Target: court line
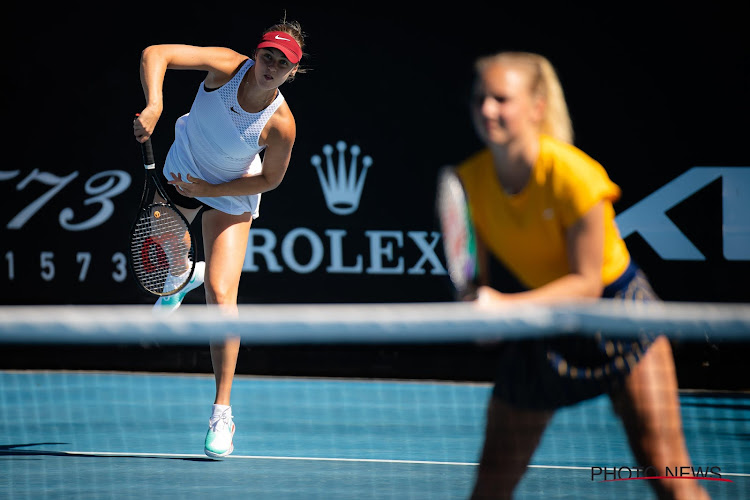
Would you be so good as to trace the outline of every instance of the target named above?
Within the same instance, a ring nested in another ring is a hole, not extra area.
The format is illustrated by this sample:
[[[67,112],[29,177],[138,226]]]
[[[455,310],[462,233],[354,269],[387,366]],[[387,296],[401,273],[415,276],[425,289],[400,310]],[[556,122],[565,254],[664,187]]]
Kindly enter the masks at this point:
[[[473,466],[477,466],[479,463],[467,462],[455,462],[416,460],[378,459],[356,458],[316,457],[272,456],[232,455],[222,458],[227,459],[278,460],[355,462],[417,464],[440,465]],[[181,454],[159,453],[131,452],[59,451],[55,451],[54,454],[75,456],[108,457],[146,457],[169,458],[203,458],[208,460],[212,459],[203,454]],[[33,450],[16,450],[13,454],[38,454]]]
[[[270,456],[236,455],[229,455],[223,459],[276,460],[317,461],[326,462],[349,462],[372,463],[417,464],[436,465],[479,466],[477,462],[455,462],[420,460],[378,459],[356,458],[314,457]],[[211,459],[203,454],[180,454],[158,453],[128,452],[94,452],[72,451],[59,451],[55,454],[77,456],[139,457],[182,458],[198,458]],[[527,468],[548,469],[579,470],[590,470],[592,467],[576,466],[534,465],[528,465]],[[750,477],[750,473],[729,473],[721,472],[722,476]],[[34,450],[18,450],[13,454],[34,454]]]

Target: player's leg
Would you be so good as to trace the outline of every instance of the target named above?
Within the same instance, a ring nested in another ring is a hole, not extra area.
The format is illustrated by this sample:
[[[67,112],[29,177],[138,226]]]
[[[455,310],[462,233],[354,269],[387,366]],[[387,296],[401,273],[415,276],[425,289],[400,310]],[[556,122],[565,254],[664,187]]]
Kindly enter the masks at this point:
[[[623,390],[617,392],[612,395],[613,407],[622,419],[634,454],[640,465],[645,467],[652,466],[654,471],[651,475],[664,477],[667,466],[671,470],[691,464],[683,432],[678,391],[678,386],[671,346],[667,337],[659,336],[652,344],[627,378]],[[710,498],[707,493],[696,481],[673,480],[666,479],[649,481],[660,498],[697,500]]]
[[[191,291],[203,284],[205,266],[205,262],[196,262],[192,277],[186,286],[176,293],[158,298],[154,306],[154,313],[168,314],[176,310],[181,304],[185,296]],[[171,185],[167,185],[168,194],[179,210],[191,225],[203,207],[202,203],[197,200],[183,196]],[[170,266],[176,270],[174,277],[167,277],[173,279],[182,284],[187,277],[184,273],[189,273],[193,263],[189,260],[190,238],[189,233],[185,232],[184,241],[175,247],[183,249],[177,253],[184,256],[184,266]],[[164,202],[163,198],[157,192],[154,197],[154,202]],[[172,290],[176,287],[168,283],[164,285]],[[185,269],[181,273],[180,269]]]
[[[484,499],[510,499],[514,489],[525,472],[533,454],[537,447],[549,421],[554,412],[547,410],[528,410],[514,408],[496,397],[490,397],[486,418],[485,438],[472,497],[473,500]]]
[[[219,306],[223,314],[237,315],[238,290],[247,243],[248,236],[252,220],[251,214],[231,215],[215,210],[209,210],[203,213],[203,228],[204,250],[206,261],[205,287],[207,304]],[[211,343],[211,356],[216,386],[214,405],[205,444],[205,451],[207,455],[215,457],[226,456],[233,451],[232,438],[234,431],[231,409],[231,391],[241,339],[226,331],[226,338]]]
[[[240,345],[240,337],[229,337],[222,341],[212,342],[210,346],[212,363],[215,377],[216,390],[214,402],[209,420],[209,425],[204,444],[204,452],[210,457],[223,457],[233,453],[233,436],[235,429],[231,405],[231,391]]]

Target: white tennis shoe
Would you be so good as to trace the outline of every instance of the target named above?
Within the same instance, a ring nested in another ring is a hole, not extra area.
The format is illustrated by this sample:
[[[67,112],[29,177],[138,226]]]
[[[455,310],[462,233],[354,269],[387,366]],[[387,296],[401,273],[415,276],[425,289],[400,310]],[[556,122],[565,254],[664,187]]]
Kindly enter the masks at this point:
[[[233,452],[233,435],[235,431],[235,426],[232,419],[231,408],[228,408],[217,416],[212,416],[209,422],[209,428],[205,440],[204,451],[207,456],[214,458],[220,458],[225,457]]]
[[[205,271],[205,262],[201,261],[196,263],[193,275],[188,284],[181,290],[175,294],[159,297],[153,308],[154,312],[159,314],[170,313],[179,308],[185,296],[189,292],[203,284]],[[182,280],[184,278],[170,276],[166,279]],[[172,285],[166,283],[165,288]]]

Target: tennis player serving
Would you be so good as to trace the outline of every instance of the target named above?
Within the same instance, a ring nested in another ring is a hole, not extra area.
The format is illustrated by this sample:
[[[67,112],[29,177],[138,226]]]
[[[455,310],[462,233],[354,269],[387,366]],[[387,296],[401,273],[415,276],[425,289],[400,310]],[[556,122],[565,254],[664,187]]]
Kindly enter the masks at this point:
[[[175,139],[165,160],[163,172],[170,186],[169,196],[191,223],[201,210],[205,264],[196,265],[194,283],[185,288],[185,293],[205,281],[206,304],[218,306],[226,314],[236,315],[239,284],[251,222],[259,216],[261,194],[279,186],[287,170],[296,136],[296,127],[293,115],[278,87],[305,71],[300,68],[304,43],[300,23],[285,20],[264,31],[251,58],[228,48],[181,45],[154,45],[142,50],[140,72],[146,105],[134,122],[134,135],[140,143],[150,138],[163,111],[163,83],[167,69],[204,71],[206,75],[199,87],[189,112],[178,119],[175,128]],[[240,337],[228,336],[225,340],[210,343],[211,355],[216,384],[215,398],[205,443],[205,453],[212,457],[222,457],[232,453],[234,426],[230,402],[231,391],[240,343]],[[155,307],[173,309],[180,305],[184,293],[160,298]]]
[[[555,70],[545,57],[533,53],[504,52],[479,59],[476,63],[477,76],[471,109],[476,131],[486,146],[456,167],[465,188],[479,248],[480,274],[476,303],[481,307],[496,308],[512,302],[553,302],[583,299],[659,300],[642,271],[636,266],[616,227],[613,203],[621,193],[599,163],[572,144],[573,132],[565,98]],[[556,409],[607,393],[625,427],[634,454],[639,463],[664,472],[666,467],[691,466],[682,428],[674,361],[669,340],[663,336],[646,336],[630,339],[609,338],[604,332],[599,338],[575,336],[501,343],[497,377],[488,407],[485,439],[472,498],[510,498]],[[649,480],[660,498],[700,499],[709,497],[696,481]],[[499,275],[513,276],[516,289],[509,293],[508,280],[498,280]]]

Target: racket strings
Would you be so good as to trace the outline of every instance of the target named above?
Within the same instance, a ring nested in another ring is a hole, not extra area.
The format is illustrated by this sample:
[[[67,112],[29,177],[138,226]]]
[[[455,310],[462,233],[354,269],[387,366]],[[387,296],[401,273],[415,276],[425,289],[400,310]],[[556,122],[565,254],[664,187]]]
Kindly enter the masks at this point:
[[[161,295],[171,294],[182,288],[189,279],[192,262],[193,247],[188,228],[183,218],[176,211],[165,205],[148,207],[142,211],[132,234],[131,245],[131,254],[134,274],[142,286],[150,292]]]
[[[475,241],[472,232],[472,224],[463,189],[458,178],[453,175],[444,175],[441,180],[438,195],[438,206],[449,277],[459,289],[464,288],[475,278],[476,270],[476,263],[474,258],[476,251]]]

